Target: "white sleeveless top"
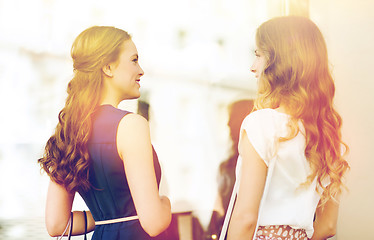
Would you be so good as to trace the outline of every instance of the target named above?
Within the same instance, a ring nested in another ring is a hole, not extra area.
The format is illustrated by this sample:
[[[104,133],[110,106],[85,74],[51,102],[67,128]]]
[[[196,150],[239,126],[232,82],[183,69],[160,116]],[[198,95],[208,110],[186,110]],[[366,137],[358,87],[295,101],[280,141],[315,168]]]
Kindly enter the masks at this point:
[[[303,134],[304,128],[300,123],[300,131],[296,137],[285,142],[279,142],[279,137],[286,137],[289,130],[287,126],[290,116],[272,109],[262,109],[249,114],[244,120],[241,127],[241,135],[244,129],[250,141],[256,151],[268,167],[268,170],[265,187],[260,206],[258,221],[258,226],[277,225],[288,225],[296,229],[305,229],[309,239],[313,234],[313,222],[314,214],[320,198],[319,194],[315,191],[316,185],[316,179],[307,187],[300,187],[302,183],[306,182],[307,178],[311,171],[307,160],[304,153],[305,149],[305,138]],[[241,157],[239,156],[237,167],[237,179],[240,179],[241,161]],[[330,181],[325,181],[326,186]]]

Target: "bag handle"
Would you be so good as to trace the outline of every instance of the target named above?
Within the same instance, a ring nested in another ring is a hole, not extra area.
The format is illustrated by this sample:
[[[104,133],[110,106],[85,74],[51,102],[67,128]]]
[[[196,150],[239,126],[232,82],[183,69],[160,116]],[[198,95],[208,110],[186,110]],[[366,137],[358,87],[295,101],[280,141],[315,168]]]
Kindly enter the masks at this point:
[[[238,188],[238,181],[236,180],[234,185],[232,193],[224,221],[220,235],[219,240],[225,240],[226,238],[228,227],[231,217],[234,205],[236,200]]]
[[[72,229],[73,213],[71,212],[69,220],[65,229],[61,236],[60,236],[55,239],[59,240],[63,240],[62,239],[67,231],[67,230],[69,227],[70,225],[71,227],[69,231],[68,238],[69,240],[70,238],[70,237]]]
[[[72,239],[71,238],[73,225],[73,212],[69,213],[72,215],[70,217],[71,221],[70,230],[68,236],[68,240]]]
[[[60,237],[57,237],[57,240],[62,240],[62,239],[67,231],[67,230],[69,227],[70,226],[69,232],[67,238],[68,236],[68,240],[70,240],[72,235],[73,221],[73,212],[71,212],[70,215],[70,217],[67,225],[64,231]],[[86,211],[83,211],[85,223],[85,227],[84,240],[87,240],[87,215]]]
[[[220,240],[225,240],[226,238],[228,227],[231,217],[236,199],[239,187],[240,182],[241,170],[241,164],[242,158],[241,160],[240,155],[237,162],[237,168],[240,168],[239,169],[234,186],[230,200],[221,232],[219,239]],[[267,195],[270,181],[271,181],[272,175],[274,168],[274,158],[269,164],[267,176],[263,194],[261,200],[259,208],[259,212],[256,226],[252,240],[256,238],[257,231],[259,226],[259,221],[263,202]]]
[[[83,210],[85,223],[85,227],[84,240],[87,240],[87,235],[86,237],[87,231],[87,215],[85,210]]]

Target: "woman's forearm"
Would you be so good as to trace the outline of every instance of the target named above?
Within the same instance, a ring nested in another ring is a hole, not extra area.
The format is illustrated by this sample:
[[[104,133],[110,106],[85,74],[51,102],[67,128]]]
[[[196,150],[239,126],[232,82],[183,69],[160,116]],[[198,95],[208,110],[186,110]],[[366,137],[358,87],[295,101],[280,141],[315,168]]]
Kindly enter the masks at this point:
[[[160,196],[160,203],[161,201],[160,211],[158,215],[159,216],[159,220],[157,223],[153,223],[153,229],[154,229],[152,234],[149,235],[154,236],[156,236],[165,230],[166,230],[169,225],[171,221],[171,204],[169,199],[165,196]]]
[[[335,199],[329,199],[323,207],[318,207],[316,210],[316,218],[314,224],[314,233],[312,238],[310,239],[315,240],[323,240],[332,237],[336,234],[337,223],[339,207],[339,202],[340,196],[336,196]]]
[[[328,238],[333,237],[336,233],[336,227],[333,225],[327,223],[323,223],[319,222],[316,221],[314,224],[314,233],[311,239],[312,240],[324,240]]]
[[[85,220],[83,211],[74,211],[73,214],[73,223],[72,234],[73,236],[77,235],[81,235],[85,233]],[[90,211],[86,211],[87,221],[87,233],[93,231],[95,228],[95,222]],[[72,226],[69,226],[69,227],[65,233],[64,236],[66,236],[69,234],[70,228]],[[63,233],[62,232],[59,234],[56,235],[59,236]]]
[[[246,216],[235,216],[233,213],[233,217],[231,221],[229,226],[227,240],[244,240],[252,239],[255,229],[257,221],[256,222],[257,218]]]
[[[72,235],[80,235],[85,233],[85,220],[83,211],[74,211],[73,214],[73,224]],[[92,231],[95,229],[95,222],[90,211],[86,211],[87,221],[87,232],[91,232]]]

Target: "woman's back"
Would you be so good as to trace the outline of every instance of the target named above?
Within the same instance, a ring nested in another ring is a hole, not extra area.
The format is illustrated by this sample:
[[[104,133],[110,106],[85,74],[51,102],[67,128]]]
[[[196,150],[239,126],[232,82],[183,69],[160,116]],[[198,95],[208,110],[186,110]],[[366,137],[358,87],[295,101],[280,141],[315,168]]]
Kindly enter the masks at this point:
[[[89,171],[89,180],[92,187],[89,191],[84,192],[80,192],[91,212],[95,221],[101,221],[137,215],[134,204],[127,181],[123,162],[118,153],[116,140],[118,124],[125,115],[129,114],[129,112],[117,109],[110,105],[103,105],[98,108],[93,117],[92,133],[88,143],[88,147],[91,161],[91,165]],[[144,232],[138,220],[132,220],[132,221],[96,226],[93,239],[150,239],[149,235]],[[156,154],[153,149],[153,158],[157,181],[159,185],[161,175],[160,166]]]
[[[288,225],[296,229],[305,229],[310,238],[313,233],[313,217],[320,197],[316,190],[316,180],[305,187],[301,185],[306,182],[311,170],[308,162],[305,156],[305,136],[302,125],[300,123],[300,131],[295,138],[285,141],[279,141],[281,137],[285,137],[289,135],[289,124],[290,116],[272,109],[262,109],[254,112],[247,117],[243,122],[242,129],[246,131],[249,140],[260,156],[268,167],[265,187],[258,220],[260,226],[279,225]]]

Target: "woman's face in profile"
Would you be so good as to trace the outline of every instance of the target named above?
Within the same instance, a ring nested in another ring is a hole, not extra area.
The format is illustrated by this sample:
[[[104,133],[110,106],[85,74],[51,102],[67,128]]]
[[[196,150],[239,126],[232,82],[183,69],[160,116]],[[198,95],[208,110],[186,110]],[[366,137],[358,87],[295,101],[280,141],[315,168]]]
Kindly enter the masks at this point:
[[[111,68],[113,76],[111,77],[111,81],[113,88],[117,90],[120,94],[123,99],[134,99],[140,97],[140,90],[139,92],[140,84],[140,77],[144,75],[144,71],[140,66],[138,60],[138,54],[137,49],[135,45],[132,40],[128,40],[123,43],[123,49],[121,54],[117,63],[113,63]]]
[[[255,56],[256,56],[254,61],[251,67],[251,71],[254,73],[256,78],[259,79],[264,70],[266,63],[266,58],[264,53],[257,47],[257,48],[255,51]]]

